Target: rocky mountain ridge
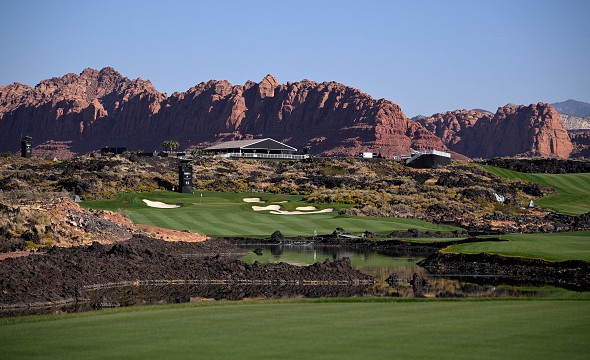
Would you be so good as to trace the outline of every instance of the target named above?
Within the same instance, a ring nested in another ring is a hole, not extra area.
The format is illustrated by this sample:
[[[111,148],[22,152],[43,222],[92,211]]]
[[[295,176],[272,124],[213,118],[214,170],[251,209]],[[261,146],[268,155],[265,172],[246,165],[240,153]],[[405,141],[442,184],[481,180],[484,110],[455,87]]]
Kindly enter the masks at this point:
[[[538,103],[527,106],[510,104],[499,108],[495,114],[470,110],[459,110],[451,111],[441,114],[435,114],[429,118],[418,120],[423,126],[442,139],[443,143],[453,151],[460,153],[472,158],[488,158],[519,155],[524,156],[555,157],[567,158],[573,150],[573,146],[559,114],[550,104]]]
[[[585,117],[590,116],[590,104],[583,102],[570,99],[569,100],[561,102],[552,103],[551,105],[561,114],[565,114],[573,116],[581,117]]]
[[[151,151],[159,148],[162,141],[168,138],[174,138],[187,148],[202,148],[216,142],[261,137],[271,137],[296,147],[311,146],[313,151],[325,155],[356,155],[362,151],[379,151],[385,156],[409,154],[412,149],[432,148],[447,150],[440,140],[420,125],[406,118],[399,106],[388,100],[376,100],[359,90],[334,82],[317,83],[309,80],[294,83],[280,84],[269,74],[259,83],[249,81],[243,86],[215,80],[201,83],[185,92],[176,92],[169,97],[157,91],[149,81],[126,79],[110,67],[100,70],[86,69],[79,75],[71,74],[43,81],[34,88],[16,83],[12,85],[0,87],[0,130],[5,150],[18,150],[20,135],[31,135],[37,144],[45,144],[50,141],[64,142],[71,141],[67,150],[78,154],[97,150],[105,146]]]
[[[203,82],[184,92],[176,92],[170,96],[157,91],[149,80],[125,78],[109,66],[100,70],[86,69],[80,75],[72,74],[43,81],[33,88],[19,83],[0,87],[0,151],[18,152],[21,136],[32,135],[34,143],[33,156],[66,158],[97,151],[103,147],[125,147],[131,151],[151,151],[159,149],[164,140],[174,139],[180,143],[180,150],[200,149],[222,141],[270,137],[300,149],[308,145],[314,154],[328,156],[355,156],[364,151],[379,153],[385,157],[408,155],[412,150],[431,149],[450,151],[456,158],[518,155],[567,157],[571,151],[571,144],[557,113],[549,104],[501,107],[495,115],[486,112],[459,110],[416,121],[408,119],[397,104],[385,99],[374,99],[360,90],[335,82],[319,83],[305,79],[299,82],[280,84],[269,74],[259,83],[249,81],[242,85],[233,85],[224,80]]]

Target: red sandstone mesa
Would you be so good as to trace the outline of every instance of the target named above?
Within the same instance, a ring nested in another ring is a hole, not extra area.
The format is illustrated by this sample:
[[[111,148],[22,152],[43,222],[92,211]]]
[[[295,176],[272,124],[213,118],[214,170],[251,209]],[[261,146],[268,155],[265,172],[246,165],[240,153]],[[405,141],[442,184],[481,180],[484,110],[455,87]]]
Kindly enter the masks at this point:
[[[155,89],[149,80],[130,80],[108,67],[101,70],[86,69],[80,75],[72,74],[43,81],[33,88],[18,83],[0,87],[0,151],[19,151],[21,135],[33,136],[35,156],[65,158],[83,154],[108,146],[147,151],[160,150],[162,141],[174,139],[180,143],[180,150],[203,148],[219,141],[270,137],[298,148],[310,146],[314,154],[352,156],[364,151],[380,153],[386,157],[409,154],[412,149],[435,149],[452,152],[457,158],[474,157],[489,157],[520,154],[524,155],[568,157],[573,147],[556,111],[548,104],[500,108],[495,115],[474,111],[457,110],[415,122],[406,117],[399,106],[385,99],[375,99],[359,90],[336,82],[319,83],[307,80],[282,85],[270,74],[259,83],[249,81],[242,85],[233,85],[224,80],[203,82],[182,93],[176,92],[170,96]]]
[[[356,155],[362,151],[380,152],[385,156],[408,154],[411,149],[433,148],[447,150],[442,141],[420,125],[406,118],[398,105],[384,99],[376,100],[356,89],[334,82],[317,83],[309,80],[281,85],[269,74],[259,84],[249,81],[242,86],[214,80],[198,84],[187,91],[168,96],[155,90],[151,83],[140,79],[129,80],[110,68],[100,70],[86,69],[79,75],[71,74],[43,81],[34,88],[16,83],[12,85],[0,87],[0,129],[4,150],[16,151],[21,135],[31,135],[37,145],[52,141],[68,144],[69,149],[60,149],[62,153],[81,154],[108,146],[124,146],[131,150],[158,150],[163,140],[173,138],[180,142],[182,149],[203,147],[222,140],[247,139],[257,137],[272,137],[296,147],[311,146],[314,153],[328,155]],[[51,156],[51,145],[33,150],[42,150],[43,156]]]
[[[477,111],[457,110],[419,120],[424,127],[440,137],[451,150],[473,158],[488,158],[513,155],[568,158],[573,149],[573,145],[557,111],[549,104],[540,103],[527,106],[507,105],[498,109],[495,115]]]

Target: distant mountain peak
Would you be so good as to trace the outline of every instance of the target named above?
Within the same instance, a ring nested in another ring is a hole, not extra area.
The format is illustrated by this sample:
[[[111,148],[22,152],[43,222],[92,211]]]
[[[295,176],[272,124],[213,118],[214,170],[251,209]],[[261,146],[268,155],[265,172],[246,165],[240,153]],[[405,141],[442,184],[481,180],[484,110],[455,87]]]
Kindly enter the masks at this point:
[[[580,117],[585,117],[590,115],[590,103],[587,103],[570,99],[562,102],[558,102],[551,104],[560,114],[565,114]]]
[[[472,109],[472,111],[473,111],[485,114],[489,114],[493,115],[494,114],[490,111],[483,109],[475,108],[477,109]]]

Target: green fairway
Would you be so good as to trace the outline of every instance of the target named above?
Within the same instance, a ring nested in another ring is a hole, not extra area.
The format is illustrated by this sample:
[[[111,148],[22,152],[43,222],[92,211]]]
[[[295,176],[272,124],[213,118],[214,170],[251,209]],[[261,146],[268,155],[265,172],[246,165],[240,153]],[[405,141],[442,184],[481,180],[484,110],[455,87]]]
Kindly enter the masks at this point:
[[[339,216],[337,210],[333,212],[313,214],[289,215],[272,214],[268,211],[254,211],[251,206],[267,206],[280,201],[289,201],[281,204],[283,210],[296,210],[296,207],[312,205],[303,201],[301,196],[292,196],[286,195],[207,192],[191,194],[183,194],[165,191],[158,191],[149,193],[133,193],[120,195],[117,199],[108,201],[84,201],[81,205],[87,208],[128,212],[131,220],[138,224],[143,224],[178,230],[186,230],[212,236],[228,236],[269,237],[274,231],[279,230],[286,236],[305,236],[332,233],[338,226],[353,234],[360,234],[367,230],[382,234],[387,234],[392,231],[406,230],[410,228],[415,228],[425,231],[450,231],[459,229],[454,227],[432,224],[421,220],[409,219],[367,217],[349,217]],[[143,199],[171,204],[183,204],[180,208],[164,209],[150,207],[145,204]],[[260,197],[268,203],[247,203],[242,200],[251,197]],[[315,204],[318,209],[347,206],[340,204]]]
[[[541,234],[511,234],[503,235],[502,238],[510,241],[508,242],[491,242],[473,243],[458,245],[451,247],[452,252],[471,253],[478,253],[483,252],[508,256],[514,256],[532,258],[539,258],[552,261],[577,260],[581,260],[590,261],[590,231],[582,231],[580,232],[572,232]]]
[[[519,179],[537,183],[555,188],[560,194],[545,197],[536,202],[537,205],[549,208],[566,214],[575,215],[579,215],[590,211],[590,173],[566,174],[531,174],[518,172],[485,165],[479,165],[499,176],[510,179]]]
[[[78,315],[62,315],[40,318],[4,319],[0,321],[0,354],[5,359],[241,359],[440,359],[587,359],[588,324],[590,320],[590,308],[587,301],[530,300],[520,301],[331,301],[257,302],[196,304],[122,309]]]

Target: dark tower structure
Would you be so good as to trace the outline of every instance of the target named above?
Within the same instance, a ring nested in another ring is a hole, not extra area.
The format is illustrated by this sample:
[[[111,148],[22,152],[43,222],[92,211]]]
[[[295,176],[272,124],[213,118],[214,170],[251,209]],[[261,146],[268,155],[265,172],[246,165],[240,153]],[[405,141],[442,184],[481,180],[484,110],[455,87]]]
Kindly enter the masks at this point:
[[[181,160],[179,167],[179,187],[178,191],[181,193],[193,193],[192,182],[193,184],[193,170],[189,160]]]
[[[24,158],[31,158],[32,156],[32,137],[28,136],[26,136],[21,139],[21,156]]]

